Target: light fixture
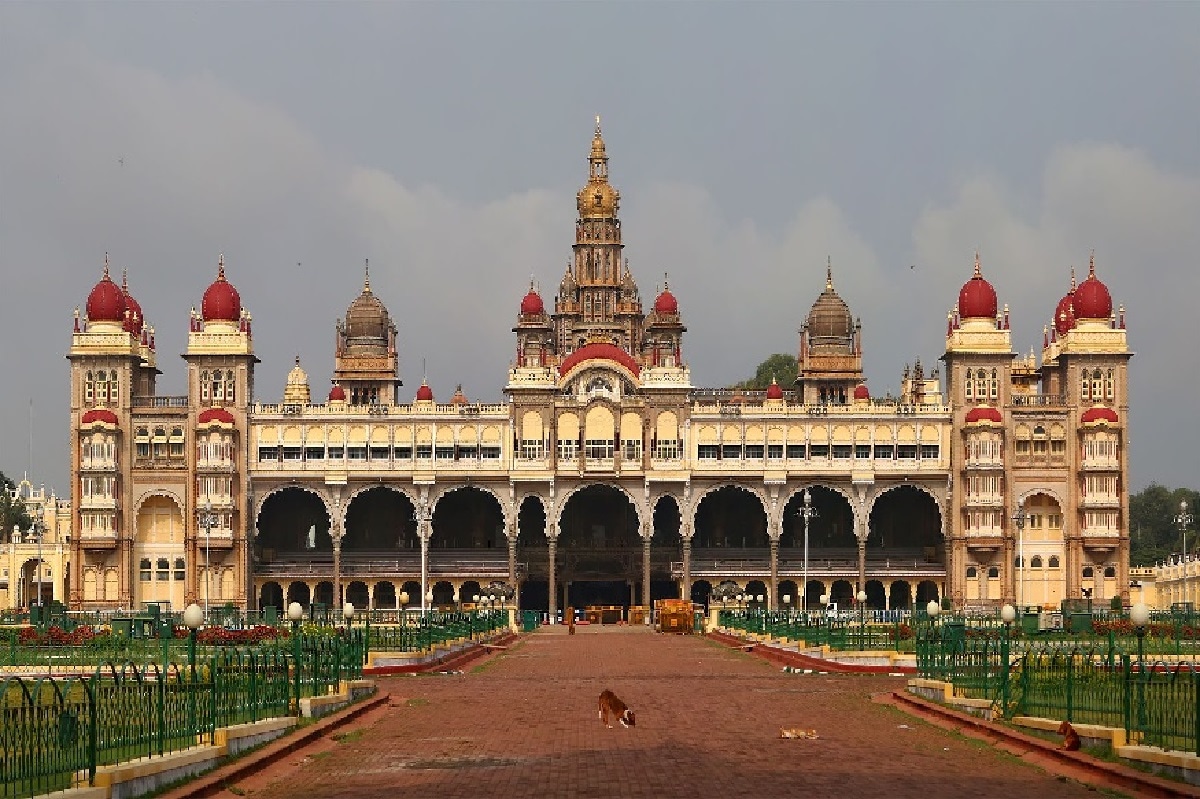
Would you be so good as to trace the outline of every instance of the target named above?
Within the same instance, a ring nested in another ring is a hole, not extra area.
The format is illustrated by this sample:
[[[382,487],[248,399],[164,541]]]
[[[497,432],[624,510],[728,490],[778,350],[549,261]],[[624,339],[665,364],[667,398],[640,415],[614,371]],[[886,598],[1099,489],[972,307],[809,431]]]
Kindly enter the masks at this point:
[[[1002,607],[1000,613],[1001,619],[1006,623],[1010,623],[1014,621],[1016,617],[1016,609],[1010,604],[1005,603]]]
[[[926,606],[927,614],[932,617],[936,617],[940,613],[941,609],[940,604],[935,600],[930,600]]]
[[[355,611],[355,606],[349,601],[344,604],[343,611],[343,618],[348,620],[353,618]]]
[[[1131,621],[1136,627],[1143,628],[1148,624],[1149,618],[1149,607],[1144,603],[1140,602],[1135,604],[1131,607],[1129,616]]]
[[[203,609],[199,605],[192,603],[187,606],[183,614],[183,621],[186,626],[191,629],[197,629],[202,625],[204,617]]]
[[[857,599],[859,603],[864,603],[867,599],[867,593],[861,589],[857,594]]]
[[[293,602],[288,605],[287,614],[288,619],[294,622],[299,621],[304,617],[304,611],[302,605],[298,602]]]

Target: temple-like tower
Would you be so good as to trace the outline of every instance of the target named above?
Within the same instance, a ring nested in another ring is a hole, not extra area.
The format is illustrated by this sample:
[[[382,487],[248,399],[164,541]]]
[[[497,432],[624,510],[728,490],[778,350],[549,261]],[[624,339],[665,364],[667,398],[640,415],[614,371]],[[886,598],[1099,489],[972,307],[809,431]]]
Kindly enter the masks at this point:
[[[396,403],[397,389],[403,383],[398,378],[398,357],[396,347],[396,329],[385,306],[370,289],[369,266],[365,268],[363,289],[348,308],[344,319],[337,322],[333,382],[344,390],[347,402],[352,405],[378,405],[389,406]]]
[[[852,400],[856,389],[863,381],[861,339],[861,323],[854,321],[847,305],[833,287],[831,266],[827,266],[827,278],[825,288],[814,303],[800,331],[799,367],[795,382],[804,404],[849,404]]]
[[[564,356],[592,341],[609,341],[629,353],[639,353],[642,347],[643,315],[637,287],[622,256],[623,247],[620,221],[618,217],[620,194],[609,182],[608,161],[598,116],[590,153],[588,182],[577,194],[578,213],[573,258],[561,282],[553,316],[554,339],[558,354]]]

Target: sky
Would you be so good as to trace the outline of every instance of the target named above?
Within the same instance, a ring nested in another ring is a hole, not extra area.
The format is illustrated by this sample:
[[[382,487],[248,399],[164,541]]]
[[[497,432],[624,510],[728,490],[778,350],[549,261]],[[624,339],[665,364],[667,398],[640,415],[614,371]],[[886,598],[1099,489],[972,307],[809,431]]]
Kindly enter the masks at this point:
[[[277,402],[297,354],[319,399],[329,391],[336,321],[361,289],[366,258],[372,286],[398,325],[403,400],[426,378],[440,401],[460,383],[471,400],[502,401],[518,306],[532,276],[550,306],[572,249],[576,192],[584,184],[595,115],[601,115],[613,182],[620,191],[626,255],[647,309],[666,275],[688,328],[683,347],[695,386],[718,387],[746,378],[772,352],[796,353],[800,325],[824,284],[826,259],[832,262],[835,287],[862,323],[865,371],[873,394],[896,393],[905,363],[933,366],[944,350],[946,316],[979,251],[984,274],[1010,308],[1015,351],[1041,350],[1042,333],[1075,268],[1082,280],[1093,249],[1097,273],[1125,309],[1131,350],[1130,485],[1200,486],[1200,321],[1200,146],[1200,3],[396,2],[32,3],[0,2],[0,339],[4,342],[0,470],[68,494],[68,362],[72,315],[100,276],[106,252],[156,330],[160,394],[182,394],[188,314],[215,276],[219,253],[253,320],[257,400]]]

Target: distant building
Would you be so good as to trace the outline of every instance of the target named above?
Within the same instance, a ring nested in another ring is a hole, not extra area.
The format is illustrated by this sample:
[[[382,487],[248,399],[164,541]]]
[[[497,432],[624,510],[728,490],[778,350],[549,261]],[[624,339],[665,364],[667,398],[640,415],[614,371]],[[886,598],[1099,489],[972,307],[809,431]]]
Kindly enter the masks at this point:
[[[12,490],[12,499],[23,504],[34,523],[27,530],[15,529],[0,531],[0,610],[21,610],[39,604],[39,588],[42,605],[47,606],[54,601],[66,603],[72,517],[71,505],[43,487],[36,489],[25,479]]]
[[[279,401],[264,402],[255,389],[251,318],[219,261],[218,275],[191,316],[187,350],[188,392],[178,398],[157,395],[155,338],[134,298],[105,271],[77,321],[70,348],[73,518],[71,604],[91,608],[137,605],[149,600],[279,607],[290,601],[396,608],[406,592],[410,605],[471,603],[496,580],[516,587],[520,607],[556,610],[568,605],[646,605],[650,599],[686,595],[703,602],[723,580],[770,606],[816,604],[822,594],[847,607],[862,589],[871,608],[902,608],[948,596],[958,606],[1038,605],[1091,595],[1129,599],[1126,326],[1094,268],[1057,303],[1039,355],[1014,353],[1006,309],[976,261],[949,316],[940,367],[904,366],[896,393],[871,395],[862,370],[863,327],[834,286],[833,271],[772,290],[818,293],[800,327],[799,370],[759,392],[696,388],[688,367],[680,302],[664,280],[647,309],[624,252],[619,193],[610,182],[605,144],[597,123],[578,206],[571,257],[551,304],[532,283],[516,314],[514,356],[502,402],[473,402],[460,387],[447,402],[422,381],[411,400],[400,398],[398,329],[367,275],[335,331],[333,386],[315,402],[298,358]],[[764,353],[753,341],[744,341],[748,364]]]

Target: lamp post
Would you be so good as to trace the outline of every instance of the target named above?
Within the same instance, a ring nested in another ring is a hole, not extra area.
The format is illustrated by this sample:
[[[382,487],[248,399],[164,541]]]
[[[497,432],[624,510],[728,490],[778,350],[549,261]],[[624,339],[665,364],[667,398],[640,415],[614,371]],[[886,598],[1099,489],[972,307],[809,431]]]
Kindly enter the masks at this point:
[[[1180,500],[1180,512],[1174,517],[1174,521],[1181,531],[1182,545],[1182,554],[1186,557],[1187,553],[1186,540],[1187,529],[1193,521],[1193,515],[1188,512],[1188,504],[1186,500]]]
[[[1017,558],[1018,564],[1017,607],[1023,607],[1024,594],[1023,590],[1025,567],[1025,560],[1023,554],[1023,532],[1026,522],[1026,516],[1023,506],[1013,513],[1012,520],[1017,529],[1018,537],[1018,554]]]
[[[828,606],[831,596],[827,593],[822,593],[819,598],[821,605],[817,621],[818,635],[819,639],[819,631],[826,626],[826,621],[828,618]],[[827,635],[825,645],[829,643]],[[809,621],[806,617],[806,623]]]
[[[355,607],[352,602],[348,601],[344,603],[342,612],[343,620],[346,626],[347,639],[352,639],[352,620],[355,613]],[[338,660],[340,669],[341,657],[339,656]]]
[[[198,521],[205,531],[205,584],[204,611],[205,617],[209,618],[211,587],[211,530],[217,520],[212,510],[211,500],[206,500]]]
[[[45,624],[44,614],[42,612],[43,600],[42,577],[43,572],[42,553],[42,545],[45,528],[43,520],[39,517],[33,519],[31,529],[31,533],[36,537],[37,547],[37,563],[36,567],[37,597],[37,604],[39,608],[39,623],[43,625]]]
[[[410,598],[408,592],[402,590],[397,598],[401,606],[401,651],[407,651],[405,643],[406,619],[406,607]]]
[[[1138,724],[1139,732],[1144,732],[1147,721],[1146,717],[1145,696],[1146,670],[1144,664],[1144,639],[1149,619],[1149,610],[1146,604],[1140,602],[1133,605],[1130,610],[1130,619],[1134,626],[1138,642]]]
[[[1001,642],[1001,653],[1002,685],[1002,715],[1007,719],[1010,701],[1010,684],[1009,680],[1010,668],[1010,640],[1011,626],[1016,617],[1016,610],[1012,605],[1005,603],[1001,609],[1001,619],[1003,623]]]
[[[299,602],[291,602],[287,609],[287,617],[292,623],[293,672],[294,696],[297,717],[301,714],[300,700],[301,690],[301,656],[300,623],[305,613]]]
[[[930,625],[927,640],[927,660],[930,674],[939,679],[943,674],[941,657],[935,657],[934,642],[934,631],[937,618],[941,610],[940,603],[936,600],[930,600],[926,606],[926,610]],[[936,655],[944,657],[944,649],[941,645],[942,643],[939,639]]]
[[[801,608],[807,609],[807,586],[808,582],[809,538],[810,520],[819,516],[817,509],[812,506],[811,494],[808,488],[805,488],[802,497],[803,504],[796,514],[803,519],[804,529],[803,574],[803,586],[799,592]]]
[[[865,644],[865,605],[867,598],[867,593],[863,590],[858,590],[856,597],[859,607],[860,627],[860,639],[859,646],[861,652]]]
[[[188,643],[189,683],[188,689],[189,699],[189,733],[196,734],[196,729],[197,702],[196,697],[196,648],[197,630],[202,625],[205,615],[203,610],[193,602],[187,606],[183,615],[184,624],[189,628]]]

